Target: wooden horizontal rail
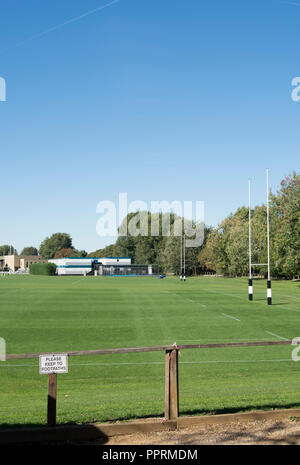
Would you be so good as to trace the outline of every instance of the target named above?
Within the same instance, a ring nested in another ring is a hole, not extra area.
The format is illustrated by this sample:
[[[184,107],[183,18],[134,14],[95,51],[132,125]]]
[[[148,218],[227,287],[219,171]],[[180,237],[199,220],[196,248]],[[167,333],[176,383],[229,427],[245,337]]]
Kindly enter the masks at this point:
[[[6,354],[6,360],[29,359],[39,358],[40,355],[48,353],[57,354],[65,353],[69,356],[82,356],[101,355],[114,354],[137,353],[145,352],[166,351],[177,349],[185,350],[186,349],[204,349],[219,348],[242,347],[270,346],[283,345],[291,345],[293,341],[287,340],[282,340],[278,341],[245,342],[228,343],[206,344],[181,345],[157,346],[147,347],[125,348],[107,349],[78,351],[69,351],[49,352],[21,354]]]
[[[206,344],[184,345],[177,345],[178,349],[208,349],[213,348],[236,347],[245,347],[262,346],[285,345],[290,345],[292,344],[292,340],[283,340],[279,341],[272,341],[250,342],[246,342],[228,343]]]
[[[128,348],[108,349],[81,351],[70,351],[65,353],[70,356],[84,356],[97,355],[116,354],[135,353],[161,351],[165,351],[165,417],[167,421],[173,420],[177,420],[179,415],[179,396],[178,373],[178,360],[179,350],[192,349],[231,348],[240,347],[275,346],[292,344],[292,341],[286,340],[278,341],[244,342],[207,344],[179,345],[175,343],[170,346],[160,346],[146,347]],[[56,424],[56,405],[57,377],[57,373],[48,373],[48,382],[47,425],[53,428]],[[30,354],[10,354],[6,355],[6,360],[28,359],[39,358],[40,353],[32,353]],[[63,352],[52,352],[52,354],[60,354]]]
[[[7,360],[20,359],[28,359],[39,358],[40,355],[48,353],[49,354],[61,354],[63,353],[69,356],[88,356],[95,355],[118,354],[130,353],[149,352],[170,350],[174,349],[174,346],[155,346],[153,347],[146,347],[128,348],[106,349],[95,350],[79,351],[65,351],[53,352],[47,351],[40,353],[18,354],[7,354],[6,357]]]

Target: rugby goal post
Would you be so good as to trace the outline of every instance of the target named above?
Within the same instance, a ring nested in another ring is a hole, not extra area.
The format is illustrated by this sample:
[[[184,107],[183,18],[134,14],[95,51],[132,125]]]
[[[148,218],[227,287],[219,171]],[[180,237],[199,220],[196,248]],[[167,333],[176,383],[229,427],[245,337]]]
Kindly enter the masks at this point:
[[[269,171],[270,170],[266,169],[266,183],[267,205],[267,263],[252,263],[252,252],[251,221],[251,184],[249,179],[248,184],[249,209],[249,269],[248,292],[248,298],[251,302],[253,299],[253,290],[252,267],[255,266],[267,266],[268,273],[267,282],[267,304],[272,306],[271,274],[270,276],[270,237],[269,214]]]

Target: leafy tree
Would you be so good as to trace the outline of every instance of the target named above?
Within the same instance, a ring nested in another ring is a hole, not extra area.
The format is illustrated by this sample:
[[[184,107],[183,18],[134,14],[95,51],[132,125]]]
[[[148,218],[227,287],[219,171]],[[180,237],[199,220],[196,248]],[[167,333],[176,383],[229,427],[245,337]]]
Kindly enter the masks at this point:
[[[36,256],[38,255],[38,251],[37,248],[30,246],[31,247],[27,247],[23,248],[23,249],[20,255],[23,256]]]
[[[83,250],[81,251],[71,248],[64,248],[55,253],[54,259],[55,258],[76,257],[85,257],[87,256],[87,252]]]
[[[104,257],[115,256],[115,245],[113,244],[101,249],[99,249],[95,251],[88,254],[87,256],[90,257]]]
[[[54,258],[61,258],[77,256],[75,254],[75,249],[71,248],[63,248],[55,253]]]
[[[65,233],[54,233],[50,238],[48,237],[42,242],[40,246],[39,253],[44,259],[48,259],[53,258],[58,251],[62,249],[68,248],[73,249],[72,240],[69,234]]]
[[[78,254],[78,255],[78,257],[87,257],[88,253],[84,250],[76,250],[76,254]],[[77,256],[77,255],[75,255],[73,256]]]
[[[135,257],[136,241],[137,243],[136,238],[128,235],[129,236],[119,236],[115,244],[111,250],[112,251],[112,255],[106,255],[109,256],[119,256],[130,257],[132,258],[132,262],[135,262]]]
[[[124,220],[119,230],[119,236],[116,243],[88,255],[91,256],[130,256],[133,262],[141,264],[158,264],[163,271],[168,272],[179,273],[180,261],[180,239],[174,231],[177,218],[173,213],[169,215],[158,213],[159,225],[157,236],[151,236],[151,222],[153,218],[150,212],[129,213]],[[247,207],[242,207],[226,217],[216,228],[205,228],[204,244],[200,247],[186,247],[186,274],[194,274],[205,271],[213,271],[232,276],[249,274],[249,245],[248,241],[249,225],[249,212]],[[270,233],[271,275],[290,278],[300,274],[300,175],[293,173],[282,180],[280,188],[276,194],[270,193]],[[252,263],[267,263],[267,230],[266,226],[267,214],[266,205],[259,205],[252,209],[251,213],[252,237]],[[170,218],[170,235],[163,234],[163,220]],[[266,274],[266,266],[254,266],[253,273]],[[128,225],[136,225],[135,235],[126,234]],[[148,221],[148,235],[139,233],[139,228],[146,226]]]
[[[5,244],[5,245],[0,246],[0,255],[8,255],[17,254],[17,250],[11,245],[9,245]]]
[[[156,260],[155,254],[155,250],[153,246],[153,238],[148,236],[141,236],[136,242],[136,244],[134,254],[134,260],[136,264],[154,264]]]
[[[295,172],[282,180],[280,188],[275,195],[270,192],[270,249],[271,275],[289,278],[300,275],[300,177]],[[224,274],[235,275],[246,274],[249,270],[249,258],[248,254],[249,246],[248,236],[249,214],[247,207],[242,207],[222,221],[220,225],[209,233],[205,245],[200,252],[198,258],[200,265]],[[266,205],[257,206],[251,211],[252,251],[252,263],[267,263],[267,210]],[[266,274],[266,266],[255,266],[253,271],[262,274]]]
[[[272,215],[272,230],[274,239],[273,244],[272,257],[274,264],[275,271],[279,276],[292,277],[296,275],[300,275],[300,176],[295,173],[286,177],[282,180],[280,188],[276,195],[271,195]]]

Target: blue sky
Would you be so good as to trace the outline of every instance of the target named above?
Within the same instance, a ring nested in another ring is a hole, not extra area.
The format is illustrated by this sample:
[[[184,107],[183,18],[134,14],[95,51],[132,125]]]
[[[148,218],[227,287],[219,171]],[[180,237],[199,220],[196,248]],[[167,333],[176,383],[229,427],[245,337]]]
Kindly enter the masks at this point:
[[[216,225],[228,214],[248,202],[248,178],[252,179],[253,203],[265,202],[265,169],[269,167],[271,189],[275,191],[283,177],[294,170],[299,171],[300,127],[300,103],[291,101],[292,79],[300,74],[300,3],[269,0],[180,0],[123,0],[71,22],[67,21],[111,2],[103,0],[2,0],[0,7],[0,76],[6,79],[8,101],[0,103],[0,139],[1,213],[0,243],[13,243],[19,252],[26,245],[38,246],[45,237],[59,231],[71,234],[75,248],[92,251],[112,242],[114,238],[100,238],[96,232],[96,205],[102,200],[117,201],[119,192],[127,192],[129,201],[174,200],[204,200],[206,224]]]

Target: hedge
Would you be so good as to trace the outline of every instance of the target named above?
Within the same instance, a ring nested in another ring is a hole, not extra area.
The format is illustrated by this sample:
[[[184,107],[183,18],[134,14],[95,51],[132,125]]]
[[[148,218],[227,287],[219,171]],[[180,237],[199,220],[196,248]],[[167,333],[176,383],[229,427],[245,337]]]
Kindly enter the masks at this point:
[[[37,275],[46,275],[50,276],[51,275],[55,275],[56,271],[56,265],[53,263],[32,263],[29,268],[30,274]]]

